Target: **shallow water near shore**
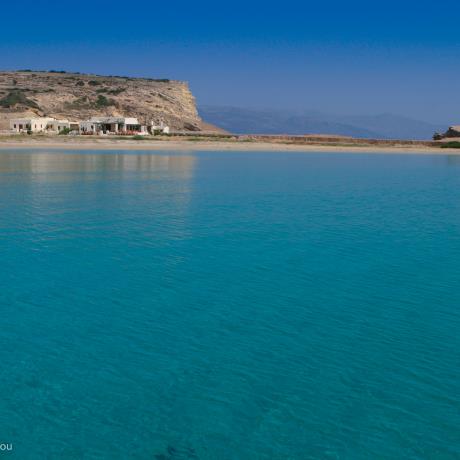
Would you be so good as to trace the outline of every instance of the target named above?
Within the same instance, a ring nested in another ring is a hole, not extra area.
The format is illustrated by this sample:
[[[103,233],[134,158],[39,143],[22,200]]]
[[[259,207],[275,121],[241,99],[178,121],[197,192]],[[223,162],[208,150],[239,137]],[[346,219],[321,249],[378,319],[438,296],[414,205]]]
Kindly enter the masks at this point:
[[[0,152],[0,231],[2,327],[0,337],[0,442],[14,446],[5,458],[34,459],[142,459],[165,460],[202,459],[459,459],[460,369],[460,157],[420,155],[317,154],[208,152],[71,152],[22,150]]]

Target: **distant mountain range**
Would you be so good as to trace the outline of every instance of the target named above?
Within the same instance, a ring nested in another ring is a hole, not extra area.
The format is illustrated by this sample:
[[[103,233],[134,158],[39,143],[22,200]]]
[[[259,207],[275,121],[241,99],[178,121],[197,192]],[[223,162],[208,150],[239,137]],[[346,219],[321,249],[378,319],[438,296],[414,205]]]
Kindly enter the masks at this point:
[[[249,109],[233,107],[203,106],[198,108],[200,116],[206,121],[235,134],[291,134],[295,135],[308,134],[334,134],[365,138],[390,139],[430,139],[435,131],[445,131],[446,127],[442,125],[437,125],[401,116],[390,114],[354,116],[344,116],[327,114],[319,112],[306,112],[302,113],[267,109]]]

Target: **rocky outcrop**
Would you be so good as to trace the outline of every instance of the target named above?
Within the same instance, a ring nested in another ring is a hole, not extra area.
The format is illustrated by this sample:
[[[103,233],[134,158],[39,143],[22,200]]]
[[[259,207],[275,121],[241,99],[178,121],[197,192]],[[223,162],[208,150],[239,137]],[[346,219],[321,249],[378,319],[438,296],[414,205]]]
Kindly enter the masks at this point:
[[[460,126],[450,126],[446,132],[442,135],[442,138],[460,138]]]
[[[460,139],[460,125],[455,125],[457,126],[451,126],[443,133],[442,133],[438,131],[434,133],[432,137],[434,141],[442,141],[446,139],[450,140],[455,139],[455,140]]]
[[[213,127],[203,123],[197,112],[195,100],[186,82],[172,80],[90,75],[74,73],[26,71],[16,71],[12,72],[0,72],[0,129],[8,129],[8,118],[35,115],[62,118],[78,121],[87,119],[93,116],[130,116],[138,118],[141,123],[164,121],[172,130],[195,131],[212,131]]]

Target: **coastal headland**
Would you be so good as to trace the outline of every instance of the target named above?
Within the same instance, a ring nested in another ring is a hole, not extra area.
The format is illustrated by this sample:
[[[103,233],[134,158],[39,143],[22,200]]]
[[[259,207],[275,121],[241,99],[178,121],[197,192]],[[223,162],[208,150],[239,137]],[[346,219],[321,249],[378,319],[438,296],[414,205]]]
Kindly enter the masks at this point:
[[[19,119],[43,117],[50,117],[72,121],[83,121],[95,117],[136,117],[142,125],[152,121],[156,123],[162,122],[174,130],[194,131],[218,129],[205,124],[198,115],[194,97],[187,82],[164,79],[142,78],[115,76],[108,76],[52,71],[26,71],[0,71],[0,130],[10,130],[10,119]]]

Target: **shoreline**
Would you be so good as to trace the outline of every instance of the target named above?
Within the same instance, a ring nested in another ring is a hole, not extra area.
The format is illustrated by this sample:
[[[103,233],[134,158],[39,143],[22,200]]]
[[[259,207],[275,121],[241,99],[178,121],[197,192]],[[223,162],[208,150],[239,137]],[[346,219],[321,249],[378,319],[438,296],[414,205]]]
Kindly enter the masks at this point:
[[[396,140],[394,145],[367,144],[365,140],[361,143],[355,143],[307,142],[303,143],[285,142],[250,141],[232,140],[216,140],[176,139],[163,139],[155,140],[151,139],[141,140],[125,139],[76,139],[48,138],[4,139],[0,138],[0,152],[7,150],[28,149],[47,149],[45,148],[68,150],[91,150],[166,151],[229,151],[252,152],[314,152],[372,153],[438,154],[442,155],[449,154],[460,155],[460,149],[434,147],[425,145],[399,145]]]

